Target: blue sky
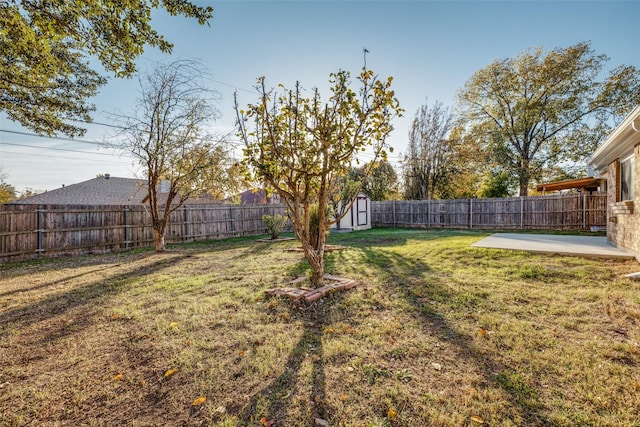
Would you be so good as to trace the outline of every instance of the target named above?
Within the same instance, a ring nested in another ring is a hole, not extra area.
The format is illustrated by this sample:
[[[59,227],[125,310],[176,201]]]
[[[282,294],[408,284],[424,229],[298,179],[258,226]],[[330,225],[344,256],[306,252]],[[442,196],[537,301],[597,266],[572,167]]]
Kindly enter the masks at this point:
[[[473,73],[499,58],[511,57],[531,47],[542,46],[547,49],[570,46],[582,41],[591,41],[594,51],[610,56],[609,68],[624,64],[640,67],[637,22],[640,12],[640,1],[365,1],[201,1],[216,8],[210,27],[199,27],[194,21],[156,14],[153,26],[176,45],[170,57],[149,48],[137,62],[142,72],[160,61],[193,58],[201,59],[211,71],[206,82],[222,95],[217,104],[222,116],[214,126],[221,133],[232,132],[234,127],[233,92],[237,89],[241,106],[257,99],[252,89],[257,77],[264,75],[272,86],[282,83],[290,87],[298,79],[305,88],[326,88],[329,74],[342,68],[357,74],[362,66],[362,48],[368,48],[367,65],[382,77],[393,76],[396,94],[406,112],[404,117],[396,121],[390,141],[395,150],[390,158],[394,166],[399,166],[400,155],[406,148],[409,124],[416,110],[428,99],[430,105],[436,100],[454,106],[456,92]],[[140,177],[141,173],[126,154],[79,141],[54,140],[6,132],[30,132],[0,117],[0,161],[8,181],[21,191],[28,187],[37,190],[47,190],[93,178],[99,172],[121,177]],[[95,122],[114,123],[113,113],[128,113],[134,110],[138,88],[137,79],[120,80],[112,78],[94,101],[97,107]],[[115,141],[113,128],[91,124],[84,141]]]

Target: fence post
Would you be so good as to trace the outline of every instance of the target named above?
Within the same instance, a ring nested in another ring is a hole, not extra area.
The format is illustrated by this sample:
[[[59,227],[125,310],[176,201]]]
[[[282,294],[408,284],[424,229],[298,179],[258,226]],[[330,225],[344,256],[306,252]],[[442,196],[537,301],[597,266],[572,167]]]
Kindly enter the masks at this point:
[[[392,208],[393,218],[393,227],[395,228],[397,223],[396,220],[396,200],[393,200]]]
[[[427,199],[427,228],[431,228],[431,200],[429,199]]]
[[[44,213],[44,209],[43,205],[37,205],[37,246],[36,253],[40,256],[44,251],[44,238],[43,240],[45,228]]]
[[[234,236],[235,236],[235,226],[234,213],[234,209],[233,205],[230,205],[229,209],[230,211],[230,219],[231,235]]]
[[[128,206],[124,206],[124,231],[125,249],[130,249],[131,244],[131,240],[130,219],[129,208]]]
[[[524,226],[524,196],[520,196],[520,228],[523,228]]]
[[[586,193],[583,193],[582,196],[582,228],[585,229],[586,229],[586,221],[587,217],[586,210],[587,202]]]
[[[473,200],[471,197],[469,200],[469,228],[472,229],[473,227]]]
[[[189,221],[189,210],[187,204],[183,205],[183,211],[185,227],[185,241],[189,241],[191,237],[191,233]]]

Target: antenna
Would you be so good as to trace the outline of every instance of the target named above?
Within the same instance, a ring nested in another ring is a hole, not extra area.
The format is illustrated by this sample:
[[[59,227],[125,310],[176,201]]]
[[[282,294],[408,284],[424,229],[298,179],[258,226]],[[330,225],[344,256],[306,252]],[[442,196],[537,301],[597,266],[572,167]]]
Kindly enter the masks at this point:
[[[369,50],[365,47],[363,47],[363,52],[364,66],[365,70],[367,66],[366,61],[366,56],[368,52],[369,54]]]

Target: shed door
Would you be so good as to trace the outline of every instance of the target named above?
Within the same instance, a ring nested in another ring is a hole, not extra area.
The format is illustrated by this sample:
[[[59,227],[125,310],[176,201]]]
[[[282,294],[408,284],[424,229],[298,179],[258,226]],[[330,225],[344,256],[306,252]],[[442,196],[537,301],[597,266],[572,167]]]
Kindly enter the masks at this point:
[[[356,201],[357,219],[357,226],[366,226],[368,223],[368,208],[367,199],[363,197],[358,197]]]

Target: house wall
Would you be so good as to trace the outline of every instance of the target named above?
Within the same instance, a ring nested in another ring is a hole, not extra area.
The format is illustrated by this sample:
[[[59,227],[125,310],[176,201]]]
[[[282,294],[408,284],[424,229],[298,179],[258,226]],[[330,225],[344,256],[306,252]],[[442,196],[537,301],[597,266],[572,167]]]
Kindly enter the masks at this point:
[[[609,201],[607,211],[607,239],[617,246],[635,253],[636,257],[640,260],[640,142],[633,147],[634,163],[634,196],[632,201],[619,201],[619,175],[620,171],[619,162],[620,158],[609,164],[607,169],[608,197]]]

